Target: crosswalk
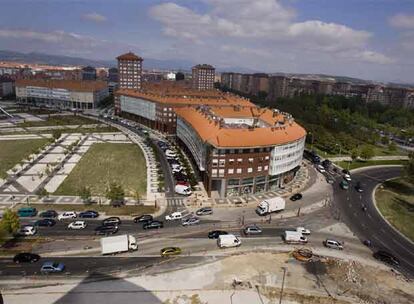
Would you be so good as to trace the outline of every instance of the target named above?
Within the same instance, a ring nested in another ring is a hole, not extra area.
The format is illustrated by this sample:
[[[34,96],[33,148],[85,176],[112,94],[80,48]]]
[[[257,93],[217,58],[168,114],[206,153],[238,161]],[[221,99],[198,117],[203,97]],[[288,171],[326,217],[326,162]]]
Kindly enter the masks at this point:
[[[172,207],[185,207],[183,200],[184,199],[178,198],[167,198],[167,206]]]

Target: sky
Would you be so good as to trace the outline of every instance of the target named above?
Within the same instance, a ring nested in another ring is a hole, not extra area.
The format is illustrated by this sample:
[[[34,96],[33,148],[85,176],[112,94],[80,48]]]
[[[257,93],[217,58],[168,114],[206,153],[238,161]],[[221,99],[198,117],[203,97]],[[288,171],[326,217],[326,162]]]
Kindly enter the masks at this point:
[[[95,59],[113,59],[121,53],[132,51],[144,58],[171,60],[188,60],[194,63],[208,63],[223,69],[237,67],[265,72],[308,73],[338,75],[383,81],[414,83],[414,0],[166,0],[0,0],[0,49],[24,52],[38,52]]]

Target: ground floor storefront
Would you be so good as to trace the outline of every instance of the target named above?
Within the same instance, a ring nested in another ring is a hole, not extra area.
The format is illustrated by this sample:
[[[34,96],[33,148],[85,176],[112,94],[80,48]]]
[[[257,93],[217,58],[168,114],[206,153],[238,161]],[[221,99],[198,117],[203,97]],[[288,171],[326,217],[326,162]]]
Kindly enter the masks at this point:
[[[91,109],[95,108],[94,104],[92,103],[80,102],[64,100],[55,99],[37,98],[17,98],[17,101],[24,104],[42,107],[42,106],[45,107],[54,108],[62,110],[81,109],[85,110],[87,109]]]

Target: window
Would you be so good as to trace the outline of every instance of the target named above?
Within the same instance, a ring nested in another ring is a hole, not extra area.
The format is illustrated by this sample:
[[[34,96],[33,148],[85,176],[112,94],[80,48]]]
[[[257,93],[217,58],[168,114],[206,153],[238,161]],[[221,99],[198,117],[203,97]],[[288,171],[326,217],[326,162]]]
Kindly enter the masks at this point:
[[[264,170],[268,170],[268,166],[266,166],[268,165],[264,166]]]
[[[253,168],[248,168],[247,172],[250,173],[254,172],[253,171]]]
[[[236,171],[237,174],[241,174],[242,173],[242,169],[240,168],[239,167]]]
[[[250,158],[248,159],[249,163],[253,163],[254,158],[253,160],[253,158]]]
[[[233,164],[234,163],[234,159],[229,159],[229,164]]]
[[[262,166],[258,166],[257,171],[260,172],[262,171]]]
[[[212,162],[212,166],[215,167],[218,165],[218,160],[217,159],[213,159]]]
[[[219,169],[219,176],[222,177],[224,176],[225,170],[223,169]]]
[[[228,169],[228,174],[234,174],[234,169]]]
[[[212,176],[215,177],[217,176],[217,169],[212,169]]]
[[[220,159],[219,161],[219,165],[220,167],[224,167],[225,165],[225,160],[224,159]]]
[[[241,164],[243,160],[242,158],[238,158],[237,160],[238,164]]]
[[[269,156],[267,156],[266,155],[265,160],[269,160]]]

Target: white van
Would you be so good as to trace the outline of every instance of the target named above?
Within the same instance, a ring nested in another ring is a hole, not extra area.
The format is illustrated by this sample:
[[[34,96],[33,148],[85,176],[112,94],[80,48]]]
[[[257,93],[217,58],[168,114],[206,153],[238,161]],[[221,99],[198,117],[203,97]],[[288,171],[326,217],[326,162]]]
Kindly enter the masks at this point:
[[[179,220],[183,218],[183,216],[181,212],[173,212],[172,214],[165,216],[165,220],[170,221],[175,220]]]
[[[188,196],[192,194],[191,187],[184,185],[176,185],[175,188],[175,193]]]
[[[287,243],[306,243],[308,242],[307,238],[303,236],[301,232],[295,231],[285,231],[283,237],[284,241]]]
[[[224,248],[237,247],[241,245],[241,241],[239,238],[232,234],[229,234],[225,235],[219,235],[218,239],[217,240],[217,244],[219,248]]]

